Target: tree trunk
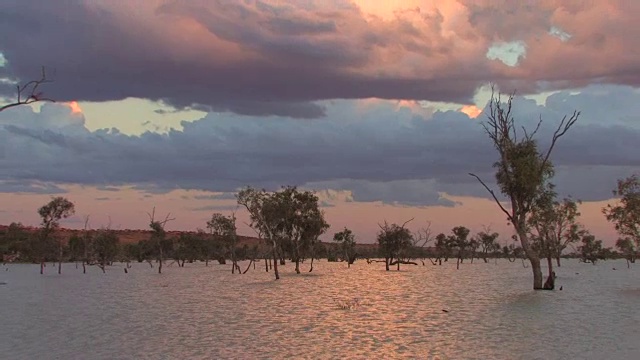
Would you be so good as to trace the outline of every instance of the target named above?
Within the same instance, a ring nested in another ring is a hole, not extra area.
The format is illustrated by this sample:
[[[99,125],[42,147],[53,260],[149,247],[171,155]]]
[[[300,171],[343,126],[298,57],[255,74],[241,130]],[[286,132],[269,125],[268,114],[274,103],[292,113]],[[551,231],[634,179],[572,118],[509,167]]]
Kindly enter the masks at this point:
[[[457,259],[457,261],[456,268],[459,269],[460,261],[461,260],[459,256]]]
[[[400,271],[400,260],[398,257],[397,266],[397,271]]]
[[[58,240],[58,274],[61,274],[62,256],[62,241],[60,240]]]
[[[159,262],[158,272],[160,275],[162,271],[163,261],[163,255],[161,247],[160,249],[160,253]]]
[[[557,256],[556,259],[557,267],[561,267],[561,263],[560,256]]]
[[[280,278],[279,276],[277,260],[278,262],[278,256],[275,242],[273,242],[272,250],[273,260],[273,266],[275,275],[275,279],[277,280]]]
[[[40,264],[41,265],[40,268],[40,274],[43,274],[45,264],[43,260]]]
[[[539,258],[536,252],[532,249],[526,232],[524,224],[515,224],[517,232],[520,239],[521,245],[525,253],[531,264],[534,279],[533,280],[533,290],[539,290],[543,289],[543,278],[541,268],[541,263]]]
[[[552,257],[548,255],[547,259],[548,267],[548,277],[543,287],[544,290],[553,290],[555,286],[555,273],[553,270],[553,264]]]
[[[314,255],[313,257],[312,255],[311,260],[310,268],[309,272],[312,272],[313,270]]]
[[[267,258],[265,256],[264,260],[265,266],[265,271],[268,272],[269,272],[269,267]]]
[[[295,270],[297,274],[300,274],[300,268],[299,264],[300,264],[299,258],[296,258],[295,261]]]
[[[386,271],[389,271],[389,258],[385,258],[385,261]]]
[[[86,274],[86,261],[84,261],[82,262],[83,270],[83,274]]]

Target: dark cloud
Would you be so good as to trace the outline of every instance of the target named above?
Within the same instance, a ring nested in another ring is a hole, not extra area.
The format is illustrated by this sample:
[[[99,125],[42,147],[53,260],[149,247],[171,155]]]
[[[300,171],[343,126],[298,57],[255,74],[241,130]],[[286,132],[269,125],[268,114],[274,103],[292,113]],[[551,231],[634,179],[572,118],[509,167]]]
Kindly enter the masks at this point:
[[[229,200],[238,188],[249,185],[274,190],[283,185],[299,185],[313,188],[351,191],[355,201],[382,201],[389,204],[450,206],[455,205],[441,194],[487,196],[484,190],[468,173],[475,172],[491,184],[496,154],[477,119],[471,119],[459,112],[437,112],[431,116],[421,108],[400,107],[392,102],[372,101],[334,101],[323,104],[327,109],[327,120],[302,122],[293,119],[272,117],[267,119],[247,116],[212,114],[192,123],[184,122],[182,131],[173,130],[166,134],[148,132],[138,136],[129,136],[113,130],[88,131],[81,115],[71,114],[65,105],[46,104],[38,114],[26,107],[0,113],[0,138],[4,150],[0,165],[0,181],[10,184],[5,191],[15,191],[17,184],[77,184],[101,186],[131,185],[150,194],[163,193],[177,189],[195,189],[224,193],[215,196],[217,200]],[[608,110],[606,123],[601,120],[602,112],[584,112],[578,124],[559,142],[552,158],[557,167],[558,189],[586,201],[607,198],[616,179],[640,169],[640,158],[636,150],[640,135],[640,127],[633,109],[640,100],[640,94],[632,88],[608,87],[590,87],[579,94],[559,93],[550,98],[543,107],[531,100],[519,99],[515,102],[515,117],[530,129],[542,115],[544,122],[539,134],[541,147],[545,147],[557,123],[571,109],[591,108],[591,103],[606,103],[612,95],[617,99],[624,99]]]

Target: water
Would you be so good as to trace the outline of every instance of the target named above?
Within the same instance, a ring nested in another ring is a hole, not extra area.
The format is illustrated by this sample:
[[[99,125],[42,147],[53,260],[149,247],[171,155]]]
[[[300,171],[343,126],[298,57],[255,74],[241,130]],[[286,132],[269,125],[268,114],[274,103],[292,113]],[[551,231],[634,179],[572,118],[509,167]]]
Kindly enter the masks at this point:
[[[244,275],[231,275],[229,265],[187,264],[185,268],[166,265],[161,276],[147,264],[135,264],[126,275],[120,265],[108,268],[106,274],[92,266],[85,275],[72,264],[65,264],[61,276],[49,265],[41,277],[38,265],[11,264],[0,270],[0,310],[0,357],[10,359],[210,359],[315,358],[524,359],[640,359],[640,337],[637,332],[640,319],[640,269],[627,269],[624,261],[607,261],[594,266],[568,259],[558,271],[557,287],[564,286],[562,291],[531,291],[531,268],[523,268],[522,263],[502,260],[497,264],[478,262],[455,269],[455,263],[438,266],[406,266],[399,272],[385,272],[383,264],[358,261],[349,269],[342,263],[315,262],[313,273],[295,274],[290,264],[283,267],[281,280],[276,281],[259,265]]]

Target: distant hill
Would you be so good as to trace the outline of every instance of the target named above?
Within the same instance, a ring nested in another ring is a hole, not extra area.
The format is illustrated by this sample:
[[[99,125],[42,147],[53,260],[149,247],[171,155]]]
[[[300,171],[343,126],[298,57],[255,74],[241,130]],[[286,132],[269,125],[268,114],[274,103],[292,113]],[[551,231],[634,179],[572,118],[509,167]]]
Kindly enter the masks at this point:
[[[136,243],[141,241],[150,239],[151,235],[151,230],[137,230],[126,229],[122,230],[113,230],[118,236],[121,244]],[[247,236],[239,235],[239,241],[238,245],[242,248],[245,244],[250,247],[260,244],[261,240],[259,238]],[[75,234],[79,234],[84,230],[61,228],[56,232],[57,236],[62,236],[63,241],[67,241]],[[373,251],[377,250],[377,244],[362,244],[358,243],[356,246],[356,252],[360,249],[364,250]],[[167,231],[167,237],[177,237],[183,234],[198,234],[194,231]],[[26,226],[22,228],[31,233],[36,233],[40,229],[36,227],[28,227]],[[0,232],[4,232],[10,227],[6,225],[0,225]],[[88,231],[91,233],[99,230],[93,229]],[[326,245],[333,244],[330,242],[322,242]]]

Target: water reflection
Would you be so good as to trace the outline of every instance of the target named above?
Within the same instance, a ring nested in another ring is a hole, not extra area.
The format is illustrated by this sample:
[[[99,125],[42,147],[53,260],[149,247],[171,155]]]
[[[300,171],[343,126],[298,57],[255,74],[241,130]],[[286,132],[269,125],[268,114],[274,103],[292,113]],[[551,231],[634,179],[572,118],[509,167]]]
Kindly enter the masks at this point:
[[[53,358],[72,359],[187,358],[191,359],[230,358],[320,358],[527,359],[593,358],[636,359],[640,353],[640,345],[635,331],[640,314],[636,309],[640,295],[640,278],[634,268],[627,270],[622,263],[607,262],[597,266],[566,262],[558,271],[558,285],[563,285],[563,291],[545,292],[530,291],[530,270],[509,262],[464,264],[457,271],[454,264],[404,267],[403,271],[386,272],[383,265],[358,261],[350,270],[342,263],[314,262],[314,272],[296,275],[290,265],[284,267],[282,279],[276,282],[259,266],[244,275],[231,275],[230,266],[189,264],[185,268],[167,267],[161,276],[145,264],[134,264],[127,275],[119,265],[109,268],[106,275],[93,268],[85,276],[70,263],[59,276],[51,268],[43,277],[38,274],[38,266],[12,265],[0,274],[0,311],[0,354],[8,354],[11,359]]]

